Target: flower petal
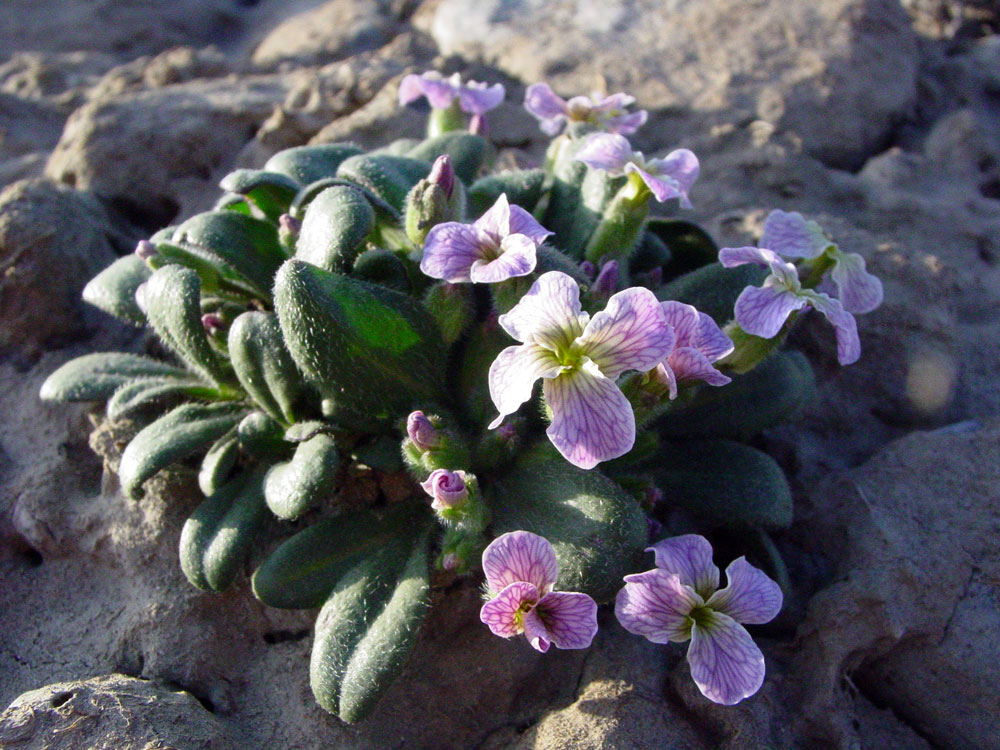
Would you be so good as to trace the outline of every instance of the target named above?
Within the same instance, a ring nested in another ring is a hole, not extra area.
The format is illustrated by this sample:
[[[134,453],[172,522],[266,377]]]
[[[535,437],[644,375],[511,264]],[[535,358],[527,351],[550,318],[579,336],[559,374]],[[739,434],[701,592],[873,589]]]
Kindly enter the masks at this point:
[[[750,246],[744,246],[735,248],[720,248],[719,253],[719,263],[727,269],[748,263],[752,263],[766,268],[782,261],[778,255],[769,249]]]
[[[669,359],[661,363],[648,374],[652,379],[661,383],[667,387],[670,400],[676,399],[678,393],[677,378],[669,363]]]
[[[553,415],[552,421],[546,433],[559,452],[571,463],[583,469],[591,469],[599,463],[625,454],[633,447],[635,439],[635,421],[631,405],[613,381],[603,376],[594,368],[573,370],[543,381],[543,393]]]
[[[551,271],[543,274],[537,279],[529,290],[509,312],[499,317],[498,322],[506,332],[519,341],[533,340],[551,349],[566,348],[581,334],[589,318],[581,309],[579,286],[573,278],[563,272]]]
[[[427,233],[420,268],[423,273],[433,278],[442,279],[451,283],[470,282],[470,271],[473,263],[482,257],[479,234],[474,226],[453,222],[446,222],[435,226]]]
[[[699,332],[694,346],[711,362],[715,362],[733,351],[734,343],[722,330],[712,317],[699,311]]]
[[[668,573],[677,574],[683,584],[690,586],[703,597],[708,598],[719,586],[719,570],[712,560],[713,551],[711,545],[705,537],[694,534],[687,534],[662,540],[645,551],[653,551],[656,567]]]
[[[544,624],[552,643],[562,649],[579,649],[589,647],[597,631],[597,605],[591,597],[583,593],[567,592],[550,592],[541,598],[533,611]]]
[[[631,633],[643,636],[655,643],[684,642],[690,637],[692,622],[689,616],[693,609],[703,605],[703,599],[689,586],[683,584],[678,574],[657,569],[624,577],[626,583],[616,596],[615,615],[621,625]]]
[[[776,278],[772,276],[767,279],[762,287],[748,287],[742,291],[734,306],[734,315],[737,322],[743,330],[751,334],[765,338],[772,338],[778,333],[791,313],[804,307],[807,303],[806,299],[776,282]]]
[[[510,205],[506,193],[502,193],[491,207],[485,212],[473,224],[476,228],[499,241],[510,232]]]
[[[687,655],[693,679],[701,692],[712,701],[725,705],[733,705],[757,692],[763,681],[765,670],[763,655],[746,630],[733,619],[722,613],[703,611],[702,616],[692,629],[691,642]]]
[[[488,377],[490,396],[500,415],[489,425],[489,429],[495,429],[506,415],[516,412],[524,402],[530,399],[535,381],[539,378],[553,378],[562,370],[561,366],[550,351],[533,343],[529,343],[505,348],[491,365]]]
[[[605,309],[592,317],[577,342],[581,352],[590,358],[607,378],[613,380],[626,370],[649,370],[663,360],[672,350],[675,340],[674,330],[669,324],[659,301],[651,290],[639,287],[633,287],[612,295]]]
[[[624,174],[624,169],[634,154],[633,150],[627,139],[621,135],[613,133],[599,133],[590,135],[576,153],[575,159],[583,162],[592,168],[606,170],[611,176],[618,176]]]
[[[680,184],[674,179],[668,176],[655,175],[651,172],[640,167],[634,163],[630,162],[624,166],[624,173],[637,173],[652,193],[657,202],[664,202],[673,198],[681,198],[682,192]],[[690,202],[686,203],[683,199],[681,204],[690,207]]]
[[[869,313],[881,305],[884,296],[882,283],[878,278],[867,271],[864,257],[855,253],[842,253],[838,249],[834,266],[830,274],[837,288],[837,297],[846,311],[853,314]]]
[[[540,120],[549,120],[566,115],[566,101],[557,95],[547,83],[537,83],[529,86],[525,92],[524,108],[531,114]]]
[[[700,324],[698,311],[694,306],[676,301],[666,301],[660,303],[665,316],[668,322],[674,330],[676,339],[675,347],[695,346],[698,339]]]
[[[537,601],[539,594],[535,586],[525,581],[515,581],[504,587],[496,597],[485,603],[481,609],[480,616],[481,621],[488,626],[493,633],[498,636],[508,638],[522,632],[523,626],[518,617],[518,612],[524,604],[533,604]]]
[[[525,613],[524,618],[524,633],[530,645],[538,651],[545,654],[548,650],[552,641],[552,637],[545,623],[539,615],[536,609],[532,609]]]
[[[768,249],[784,257],[813,259],[820,255],[832,244],[815,221],[807,221],[799,212],[786,212],[774,209],[765,220],[762,235],[758,243],[759,247]]]
[[[667,360],[677,382],[696,381],[702,381],[710,385],[717,386],[727,385],[732,379],[717,370],[703,353],[692,347],[682,347],[673,351]]]
[[[514,234],[504,237],[501,243],[501,252],[500,256],[490,261],[479,259],[473,262],[469,275],[472,283],[497,283],[510,278],[528,275],[534,270],[536,263],[536,243],[530,238],[521,234]]]
[[[727,615],[740,623],[753,624],[762,624],[774,619],[780,611],[783,603],[783,595],[779,586],[762,571],[746,561],[745,557],[739,557],[726,568],[727,587],[719,590],[706,602],[706,606]]]
[[[637,131],[647,121],[648,115],[647,110],[640,110],[635,112],[624,114],[609,118],[604,121],[603,125],[608,132],[619,134],[625,136],[630,135]]]
[[[457,90],[460,108],[467,113],[481,115],[499,105],[505,98],[505,89],[503,85],[498,83],[491,86],[485,83],[470,81],[465,85],[459,86]]]
[[[809,304],[815,309],[823,314],[834,327],[837,341],[838,361],[841,365],[848,365],[857,361],[860,357],[861,349],[855,318],[843,308],[840,301],[825,294],[809,290],[807,297]]]
[[[515,204],[510,204],[507,230],[506,234],[512,234],[525,235],[539,245],[554,233],[546,229],[525,209]]]
[[[402,106],[418,99],[424,95],[421,76],[416,74],[409,74],[403,78],[399,85],[398,94],[398,102]]]
[[[543,537],[523,530],[505,533],[493,540],[483,552],[482,563],[490,591],[501,591],[516,582],[526,582],[536,589],[538,596],[543,596],[550,591],[558,576],[558,566],[553,548],[550,542]]]
[[[646,167],[649,172],[662,180],[665,187],[671,185],[676,184],[677,194],[662,198],[657,194],[657,200],[663,201],[670,197],[679,197],[682,207],[690,208],[691,204],[688,195],[700,172],[700,164],[695,154],[687,149],[676,149],[662,159],[654,159],[646,163]],[[656,194],[656,189],[647,182],[651,190]]]

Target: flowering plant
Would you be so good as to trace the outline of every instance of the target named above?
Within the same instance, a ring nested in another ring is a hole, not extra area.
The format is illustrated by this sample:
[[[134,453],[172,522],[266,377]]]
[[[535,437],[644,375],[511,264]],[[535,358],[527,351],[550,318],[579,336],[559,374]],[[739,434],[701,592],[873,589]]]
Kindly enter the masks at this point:
[[[648,160],[626,140],[647,118],[626,94],[562,99],[543,83],[528,87],[525,104],[553,139],[541,168],[490,173],[495,149],[484,137],[487,113],[502,102],[504,89],[428,72],[401,80],[400,102],[426,98],[432,107],[425,141],[401,140],[371,152],[347,143],[302,146],[277,153],[261,168],[228,174],[217,207],[159,231],[88,283],[83,298],[119,319],[150,328],[173,356],[170,362],[132,353],[93,353],[64,364],[42,386],[45,400],[106,401],[106,418],[133,426],[117,470],[125,494],[138,498],[164,468],[194,462],[204,500],[183,526],[180,565],[193,586],[224,590],[251,564],[253,595],[275,608],[318,608],[309,679],[319,704],[350,722],[363,718],[404,666],[430,604],[431,576],[486,576],[486,599],[480,618],[498,636],[524,635],[535,649],[588,647],[595,635],[597,605],[614,600],[621,625],[656,642],[692,640],[688,656],[697,685],[710,700],[731,704],[756,692],[764,676],[763,657],[742,625],[767,622],[781,609],[781,590],[768,575],[741,558],[729,566],[724,589],[703,536],[665,537],[678,512],[708,533],[722,524],[780,582],[785,568],[768,533],[791,522],[791,494],[777,464],[745,441],[793,414],[810,394],[812,372],[801,354],[778,350],[806,308],[816,309],[835,326],[839,361],[847,365],[861,354],[854,315],[877,308],[883,292],[858,255],[842,253],[815,224],[794,213],[772,212],[758,246],[717,249],[705,232],[688,221],[651,214],[651,207],[688,208],[699,172],[698,158],[685,148]],[[651,540],[657,568],[641,574],[643,549]],[[277,548],[261,548],[276,526],[290,534]]]

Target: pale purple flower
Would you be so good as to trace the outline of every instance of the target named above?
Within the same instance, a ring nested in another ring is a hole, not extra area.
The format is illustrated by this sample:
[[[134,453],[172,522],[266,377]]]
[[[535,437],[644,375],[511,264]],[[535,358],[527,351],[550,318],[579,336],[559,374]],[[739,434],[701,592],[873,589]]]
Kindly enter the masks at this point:
[[[771,249],[748,247],[722,248],[719,253],[720,263],[726,268],[752,263],[771,269],[761,287],[746,287],[736,300],[734,311],[736,321],[743,330],[755,336],[771,338],[777,335],[791,313],[808,306],[822,313],[834,327],[837,340],[838,360],[841,365],[853,364],[860,356],[860,342],[854,317],[844,309],[840,301],[821,292],[802,288],[795,266],[783,260]]]
[[[418,410],[411,413],[407,419],[407,435],[415,446],[422,451],[429,451],[441,446],[441,437],[431,420],[423,412]]]
[[[434,226],[427,235],[420,265],[421,271],[429,276],[451,282],[494,283],[531,273],[535,269],[537,249],[551,233],[541,226],[532,215],[519,206],[509,204],[506,194],[501,194],[495,204],[471,225],[457,222],[447,222]]]
[[[453,471],[442,469],[435,469],[421,485],[427,494],[433,498],[431,508],[439,511],[458,508],[464,505],[470,496],[466,481],[466,474],[463,470]]]
[[[693,678],[701,693],[716,703],[732,705],[757,692],[763,681],[765,670],[763,655],[742,624],[761,624],[772,620],[781,609],[783,598],[780,587],[765,574],[741,557],[726,568],[727,587],[719,589],[719,569],[712,563],[712,547],[703,536],[683,535],[662,541],[647,550],[654,553],[656,566],[653,570],[624,577],[626,584],[616,597],[615,616],[626,630],[658,643],[691,641],[687,656]]]
[[[678,382],[702,381],[714,386],[722,386],[732,381],[712,365],[733,351],[733,342],[719,327],[711,317],[690,305],[675,301],[668,301],[660,304],[676,336],[675,346],[666,359],[651,372],[652,377],[668,386],[670,399],[676,398]]]
[[[491,85],[473,81],[463,83],[458,72],[446,79],[438,71],[429,71],[420,75],[412,74],[405,76],[400,84],[398,92],[400,105],[405,105],[422,97],[426,97],[434,109],[448,109],[457,98],[461,110],[473,115],[481,115],[499,105],[504,100],[505,90],[502,84]]]
[[[836,296],[846,311],[853,314],[861,314],[873,311],[882,303],[884,294],[881,280],[867,271],[864,258],[856,253],[845,253],[825,235],[820,226],[814,221],[807,221],[800,213],[773,210],[766,219],[758,246],[771,250],[784,258],[815,259],[825,254],[833,264],[828,276],[837,290]]]
[[[480,617],[495,635],[506,638],[524,633],[532,647],[544,654],[552,643],[560,649],[579,649],[589,647],[597,630],[597,605],[591,597],[582,593],[552,591],[559,575],[555,551],[547,539],[526,531],[516,531],[501,535],[490,544],[483,553],[482,563],[491,599],[482,606]]]
[[[520,301],[498,321],[505,331],[523,344],[504,349],[491,366],[489,374],[490,395],[500,414],[489,427],[496,428],[506,415],[514,413],[531,396],[534,382],[542,377],[544,396],[553,416],[546,434],[568,462],[585,469],[629,452],[635,441],[635,420],[631,405],[614,381],[626,370],[647,371],[663,360],[674,347],[674,333],[655,295],[647,289],[635,287],[613,294],[604,310],[591,317],[581,309],[578,282],[562,272],[553,271],[542,274]]]
[[[634,150],[624,136],[612,133],[601,133],[590,135],[574,157],[592,168],[606,170],[611,177],[635,173],[653,194],[659,203],[677,197],[683,207],[690,208],[689,192],[698,176],[700,168],[698,160],[694,153],[686,149],[675,149],[664,158],[646,160],[642,153]]]
[[[626,112],[626,108],[635,102],[635,98],[624,93],[618,93],[606,97],[594,96],[576,96],[567,101],[556,95],[548,84],[538,83],[527,87],[524,105],[528,112],[540,120],[540,127],[547,135],[555,136],[564,128],[567,122],[586,122],[600,127],[607,132],[630,135],[646,122],[647,111]]]

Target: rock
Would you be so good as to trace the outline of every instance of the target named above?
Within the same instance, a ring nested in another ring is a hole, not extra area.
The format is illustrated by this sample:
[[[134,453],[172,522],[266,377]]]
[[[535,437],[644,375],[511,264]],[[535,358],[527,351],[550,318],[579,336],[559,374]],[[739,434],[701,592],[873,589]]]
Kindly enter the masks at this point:
[[[110,201],[136,223],[154,231],[179,215],[209,208],[219,192],[216,184],[231,166],[233,158],[287,93],[288,82],[276,76],[257,76],[238,79],[200,79],[149,90],[128,91],[99,98],[74,111],[46,166],[46,173],[55,180],[96,193]]]
[[[471,6],[461,0],[445,0],[417,19],[434,37],[444,54],[462,54],[494,65],[527,83],[546,80],[565,96],[589,92],[600,75],[608,78],[610,91],[625,90],[638,97],[639,105],[650,109],[724,112],[727,119],[760,118],[801,136],[807,150],[831,166],[855,169],[889,137],[893,122],[902,119],[916,101],[917,43],[906,15],[895,0],[833,0],[804,4],[749,4],[735,0],[604,2],[492,0]]]
[[[399,4],[390,0],[371,2],[359,0],[328,0],[316,7],[287,16],[258,45],[252,55],[252,63],[264,67],[270,67],[284,61],[310,64],[323,63],[350,56],[379,47],[389,41],[399,26],[399,18],[393,7]]]
[[[819,484],[813,494],[803,526],[830,558],[840,560],[831,584],[814,596],[797,634],[800,649],[790,671],[804,682],[804,722],[823,729],[831,739],[848,737],[853,730],[833,708],[841,699],[845,675],[877,705],[888,707],[938,748],[1000,748],[1000,673],[991,639],[983,636],[1000,624],[1000,554],[995,541],[1000,519],[1000,423],[995,420],[979,428],[914,433],[888,446],[862,467]]]
[[[238,0],[175,1],[155,0],[140,3],[118,2],[93,3],[87,0],[11,0],[5,3],[0,25],[0,59],[5,59],[16,51],[67,52],[84,50],[108,53],[127,59],[144,54],[154,54],[170,47],[185,44],[206,45],[234,35],[241,26]]]
[[[0,716],[0,745],[27,750],[148,750],[155,747],[181,747],[193,750],[226,750],[244,747],[231,727],[211,714],[190,694],[147,681],[118,674],[111,674],[88,679],[60,682],[27,692],[17,698]]]
[[[20,52],[13,55],[0,65],[0,91],[33,101],[44,101],[57,107],[66,116],[84,101],[89,90],[96,85],[102,76],[117,63],[111,54],[88,52],[48,53],[30,52]]]
[[[84,284],[116,258],[114,243],[121,239],[111,226],[104,208],[94,197],[65,188],[44,180],[27,180],[12,184],[0,193],[0,270],[0,350],[14,351],[26,357],[36,357],[43,346],[63,345],[93,326],[99,314],[82,303],[80,296]]]

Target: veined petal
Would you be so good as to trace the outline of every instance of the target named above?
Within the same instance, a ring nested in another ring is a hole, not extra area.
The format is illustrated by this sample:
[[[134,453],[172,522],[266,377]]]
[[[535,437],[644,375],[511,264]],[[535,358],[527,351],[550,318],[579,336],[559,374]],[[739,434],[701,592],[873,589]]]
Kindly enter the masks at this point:
[[[731,379],[715,368],[706,356],[700,351],[692,347],[681,347],[673,351],[668,358],[667,362],[678,382],[691,381],[695,380],[704,382],[714,386],[721,386],[730,383]]]
[[[669,324],[660,303],[649,289],[633,287],[614,294],[610,299],[605,309],[592,317],[577,342],[581,352],[590,358],[607,378],[614,380],[623,372],[631,369],[643,371],[649,370],[664,359],[672,350],[675,340],[674,330]]]
[[[552,641],[552,636],[536,609],[532,609],[524,614],[524,633],[531,646],[541,653],[546,653],[548,650]]]
[[[692,207],[688,195],[700,172],[700,164],[695,154],[687,149],[676,149],[662,159],[654,159],[646,163],[646,168],[650,173],[663,182],[664,186],[676,186],[677,196],[672,195],[662,198],[657,194],[657,199],[662,202],[669,197],[680,197],[681,205],[687,208]],[[656,194],[654,187],[647,182],[651,190]]]
[[[470,282],[470,271],[473,263],[482,257],[479,235],[474,226],[453,222],[446,222],[435,226],[427,233],[420,268],[423,273],[433,278],[442,279],[451,283]]]
[[[748,333],[765,338],[772,338],[778,333],[791,313],[804,307],[807,303],[806,299],[783,286],[773,276],[766,279],[763,287],[747,287],[741,293],[734,306],[734,316],[741,328]]]
[[[543,393],[553,415],[552,421],[546,433],[554,445],[569,462],[583,469],[591,469],[599,463],[625,454],[633,447],[635,439],[635,420],[631,405],[614,382],[591,369],[580,368],[543,381]]]
[[[733,341],[725,334],[712,317],[699,311],[698,315],[699,321],[698,337],[693,345],[711,362],[715,362],[733,351],[734,347]]]
[[[496,597],[485,603],[481,609],[480,616],[481,621],[488,626],[493,633],[501,637],[509,638],[523,631],[523,625],[518,615],[520,608],[525,605],[531,606],[537,601],[539,594],[535,586],[528,582],[522,581],[515,581],[504,587]]]
[[[672,400],[676,398],[678,394],[677,378],[669,363],[669,358],[661,363],[655,368],[649,372],[650,377],[655,381],[657,381],[668,387],[668,397]]]
[[[675,347],[696,346],[698,341],[700,324],[698,311],[694,306],[676,301],[666,301],[660,303],[661,307],[668,322],[674,330],[676,339]]]
[[[711,596],[719,586],[719,570],[712,560],[713,550],[706,537],[694,534],[688,534],[665,539],[645,550],[653,552],[656,568],[671,574],[677,574],[680,578],[681,583],[691,587],[704,598]]]
[[[763,655],[746,630],[733,619],[722,613],[703,610],[697,622],[692,629],[691,642],[687,655],[693,679],[701,692],[712,701],[725,705],[733,705],[757,692],[763,682],[765,671]]]
[[[562,368],[552,352],[531,342],[522,345],[507,347],[498,356],[491,365],[488,377],[490,396],[500,415],[490,424],[489,429],[497,427],[506,415],[513,413],[526,401],[531,398],[534,382],[539,378],[552,378],[557,376]]]
[[[769,249],[750,246],[744,246],[735,248],[721,248],[719,252],[719,262],[723,267],[730,268],[749,263],[768,268],[777,263],[783,262],[777,254]]]
[[[560,649],[579,649],[589,647],[597,630],[597,605],[591,597],[582,593],[553,591],[542,597],[533,611],[544,624],[550,639]]]
[[[628,162],[624,167],[624,173],[637,173],[652,193],[657,202],[664,202],[670,199],[683,197],[680,184],[674,179],[668,176],[662,176],[656,175],[632,162]],[[690,208],[690,202],[685,206]]]
[[[541,120],[549,120],[566,115],[566,101],[554,93],[550,86],[544,82],[529,85],[525,92],[524,108],[531,114]]]
[[[786,212],[774,209],[767,217],[764,223],[762,235],[758,243],[759,247],[769,249],[784,257],[813,259],[822,254],[827,247],[832,244],[815,221],[807,221],[799,212]]]
[[[502,193],[491,207],[474,222],[473,226],[493,237],[498,241],[505,236],[510,233],[510,205],[506,193]]]
[[[859,359],[861,350],[856,321],[852,314],[845,310],[839,301],[825,294],[809,290],[807,294],[808,303],[815,309],[823,314],[834,327],[837,341],[838,361],[841,365],[850,365]]]
[[[762,571],[746,561],[745,557],[739,557],[726,568],[727,586],[715,592],[706,603],[707,607],[727,615],[739,623],[758,624],[769,622],[780,612],[783,601],[783,595],[779,586]]]
[[[498,83],[491,86],[485,83],[470,81],[466,84],[458,87],[457,92],[460,107],[465,113],[481,115],[499,105],[505,98],[505,89],[503,85]]]
[[[505,234],[514,234],[527,236],[538,245],[544,242],[547,237],[554,233],[546,229],[526,210],[512,203],[509,207],[508,225]]]
[[[693,622],[689,615],[693,609],[703,605],[703,599],[689,586],[683,584],[677,574],[657,569],[638,574],[625,576],[625,585],[616,596],[615,615],[621,625],[631,633],[643,636],[655,643],[680,642],[688,640]]]
[[[600,133],[589,136],[582,146],[577,152],[574,158],[585,163],[592,168],[606,170],[611,176],[618,176],[624,174],[624,169],[634,154],[630,144],[624,136],[614,133]]]
[[[562,272],[551,271],[543,274],[537,279],[529,290],[509,312],[499,317],[498,322],[506,332],[519,341],[532,340],[552,350],[565,349],[581,334],[590,317],[581,310],[579,286],[573,278]]]
[[[528,275],[534,270],[536,263],[536,243],[530,238],[521,234],[513,234],[503,238],[500,248],[501,255],[493,260],[478,259],[473,262],[469,274],[472,283],[496,283],[510,278]]]
[[[527,582],[536,591],[537,597],[543,596],[551,590],[558,577],[558,566],[552,544],[544,537],[522,530],[503,534],[492,541],[483,552],[482,563],[490,591],[501,591],[517,582]]]
[[[837,251],[835,262],[830,274],[837,289],[837,297],[846,311],[853,314],[862,314],[875,310],[883,302],[883,287],[880,279],[867,271],[864,257],[855,253],[844,253]]]

